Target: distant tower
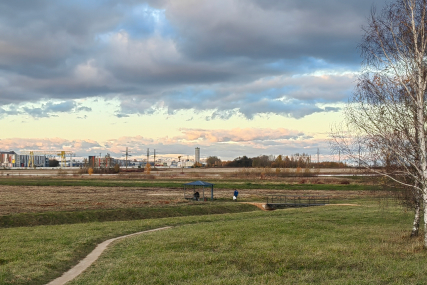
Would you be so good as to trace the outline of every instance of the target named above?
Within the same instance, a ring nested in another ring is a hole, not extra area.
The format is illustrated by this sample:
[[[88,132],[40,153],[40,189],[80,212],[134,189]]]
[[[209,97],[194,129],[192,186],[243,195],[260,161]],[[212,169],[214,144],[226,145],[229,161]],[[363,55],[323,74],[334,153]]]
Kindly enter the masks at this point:
[[[195,161],[196,163],[200,163],[200,148],[198,147],[196,148],[195,149]]]

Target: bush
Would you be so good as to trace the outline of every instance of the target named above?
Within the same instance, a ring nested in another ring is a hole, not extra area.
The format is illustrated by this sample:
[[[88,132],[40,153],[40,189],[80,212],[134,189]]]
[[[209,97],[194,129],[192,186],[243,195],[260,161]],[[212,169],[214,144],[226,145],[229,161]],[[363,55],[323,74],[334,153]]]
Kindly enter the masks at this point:
[[[114,167],[114,173],[119,173],[120,172],[120,168],[119,164],[116,164]]]

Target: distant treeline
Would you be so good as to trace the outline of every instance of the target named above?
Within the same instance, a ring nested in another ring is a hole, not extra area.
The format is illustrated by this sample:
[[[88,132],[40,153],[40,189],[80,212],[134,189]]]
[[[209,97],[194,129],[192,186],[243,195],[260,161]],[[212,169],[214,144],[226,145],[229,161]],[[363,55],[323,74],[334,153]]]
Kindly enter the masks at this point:
[[[216,156],[211,156],[207,158],[206,162],[208,167],[243,167],[248,168],[250,167],[285,168],[345,168],[348,166],[344,163],[340,162],[334,162],[326,161],[317,163],[311,161],[311,156],[306,154],[300,154],[296,154],[291,156],[284,156],[280,155],[276,157],[272,156],[263,155],[256,157],[250,158],[246,156],[236,158],[231,161],[223,161]]]

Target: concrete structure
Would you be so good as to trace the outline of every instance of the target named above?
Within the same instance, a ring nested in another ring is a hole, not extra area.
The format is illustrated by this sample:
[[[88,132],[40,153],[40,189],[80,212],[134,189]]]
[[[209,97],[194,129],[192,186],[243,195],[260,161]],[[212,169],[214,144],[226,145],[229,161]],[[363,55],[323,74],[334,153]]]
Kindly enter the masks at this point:
[[[200,163],[200,148],[198,147],[196,148],[195,149],[195,161],[196,163]]]

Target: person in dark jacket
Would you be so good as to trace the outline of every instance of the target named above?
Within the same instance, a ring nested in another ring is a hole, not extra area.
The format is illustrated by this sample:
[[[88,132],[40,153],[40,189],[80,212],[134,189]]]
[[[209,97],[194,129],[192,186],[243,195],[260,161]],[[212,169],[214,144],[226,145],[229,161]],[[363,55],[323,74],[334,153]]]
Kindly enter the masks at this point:
[[[233,196],[233,200],[236,202],[237,201],[237,197],[239,192],[235,189]]]
[[[195,192],[193,196],[193,199],[197,201],[199,201],[200,196],[199,192]]]

